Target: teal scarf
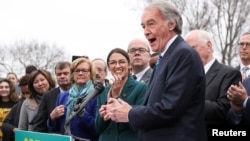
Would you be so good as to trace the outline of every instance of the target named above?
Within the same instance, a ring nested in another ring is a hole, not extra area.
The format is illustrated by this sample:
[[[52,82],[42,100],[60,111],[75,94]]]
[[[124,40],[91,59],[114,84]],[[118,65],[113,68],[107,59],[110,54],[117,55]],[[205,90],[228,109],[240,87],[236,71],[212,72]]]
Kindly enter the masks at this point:
[[[66,118],[68,118],[74,106],[74,105],[79,98],[85,98],[94,88],[94,86],[91,80],[89,80],[86,84],[79,88],[78,88],[76,84],[73,84],[69,91],[69,96],[68,100],[66,104],[67,112],[66,110],[67,114],[66,112]]]

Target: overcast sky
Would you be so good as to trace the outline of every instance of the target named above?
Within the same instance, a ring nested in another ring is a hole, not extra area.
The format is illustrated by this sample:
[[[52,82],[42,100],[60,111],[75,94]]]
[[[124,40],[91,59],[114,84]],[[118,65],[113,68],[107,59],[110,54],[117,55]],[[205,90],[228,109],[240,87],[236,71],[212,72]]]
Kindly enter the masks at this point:
[[[139,4],[134,0],[55,0],[0,0],[0,45],[5,45],[12,44],[17,41],[23,40],[26,41],[37,40],[40,42],[46,42],[50,44],[54,44],[64,47],[70,55],[88,55],[92,59],[99,57],[106,59],[107,54],[112,48],[119,47],[126,49],[128,42],[135,37],[140,37],[144,38],[142,30],[140,26],[140,17],[141,11],[139,10],[135,11],[130,9],[137,8]]]

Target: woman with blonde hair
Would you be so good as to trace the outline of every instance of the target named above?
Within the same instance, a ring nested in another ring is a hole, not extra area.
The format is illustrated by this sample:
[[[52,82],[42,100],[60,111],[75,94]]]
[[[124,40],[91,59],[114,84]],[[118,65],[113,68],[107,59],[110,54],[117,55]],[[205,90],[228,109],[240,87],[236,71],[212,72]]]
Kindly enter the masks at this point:
[[[72,113],[74,109],[74,107],[80,100],[84,100],[88,94],[92,93],[94,89],[95,73],[95,69],[91,61],[87,59],[83,58],[78,58],[72,62],[71,67],[71,72],[70,77],[71,75],[72,86],[69,92],[62,93],[57,97],[56,108],[52,111],[48,120],[47,121],[47,126],[50,132],[56,132],[62,134],[70,134],[64,129],[65,120],[68,120]],[[95,126],[96,102],[96,97],[87,104],[85,108],[83,113],[76,115],[71,121],[70,128],[73,138],[80,140],[85,139],[93,141],[97,141],[98,135],[95,130]]]

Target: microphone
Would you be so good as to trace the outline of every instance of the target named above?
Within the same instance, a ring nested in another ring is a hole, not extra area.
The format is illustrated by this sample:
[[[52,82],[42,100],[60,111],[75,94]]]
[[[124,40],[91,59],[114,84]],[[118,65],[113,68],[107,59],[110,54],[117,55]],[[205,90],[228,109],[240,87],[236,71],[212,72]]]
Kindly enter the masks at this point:
[[[67,134],[71,135],[70,127],[70,123],[73,118],[80,113],[84,112],[84,109],[90,101],[96,97],[97,95],[101,94],[104,89],[104,87],[102,83],[98,82],[99,83],[96,83],[94,87],[94,91],[93,91],[87,95],[84,99],[78,99],[78,101],[74,107],[68,119],[66,120],[64,125],[66,133],[69,133]],[[83,140],[85,139],[80,139]]]

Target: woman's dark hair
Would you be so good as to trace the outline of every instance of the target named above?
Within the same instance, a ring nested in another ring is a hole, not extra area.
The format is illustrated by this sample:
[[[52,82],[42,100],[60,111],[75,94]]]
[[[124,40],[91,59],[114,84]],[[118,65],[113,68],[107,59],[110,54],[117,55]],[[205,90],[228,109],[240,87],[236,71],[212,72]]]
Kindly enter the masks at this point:
[[[15,88],[14,84],[9,80],[7,79],[0,79],[0,83],[5,82],[7,82],[9,85],[10,90],[10,94],[9,97],[12,102],[17,102],[19,99],[17,94]]]
[[[109,60],[111,55],[115,53],[118,53],[122,55],[127,59],[128,63],[130,63],[130,61],[128,53],[124,50],[120,48],[116,48],[112,49],[109,53],[107,59],[107,63],[109,67]]]
[[[50,87],[49,87],[48,91],[49,90],[53,88],[55,88],[56,84],[55,81],[52,76],[51,73],[45,70],[41,69],[35,71],[33,71],[30,76],[28,83],[28,87],[31,94],[30,98],[33,99],[31,98],[35,98],[35,100],[38,94],[34,88],[33,83],[35,79],[39,74],[43,75],[48,82]]]

